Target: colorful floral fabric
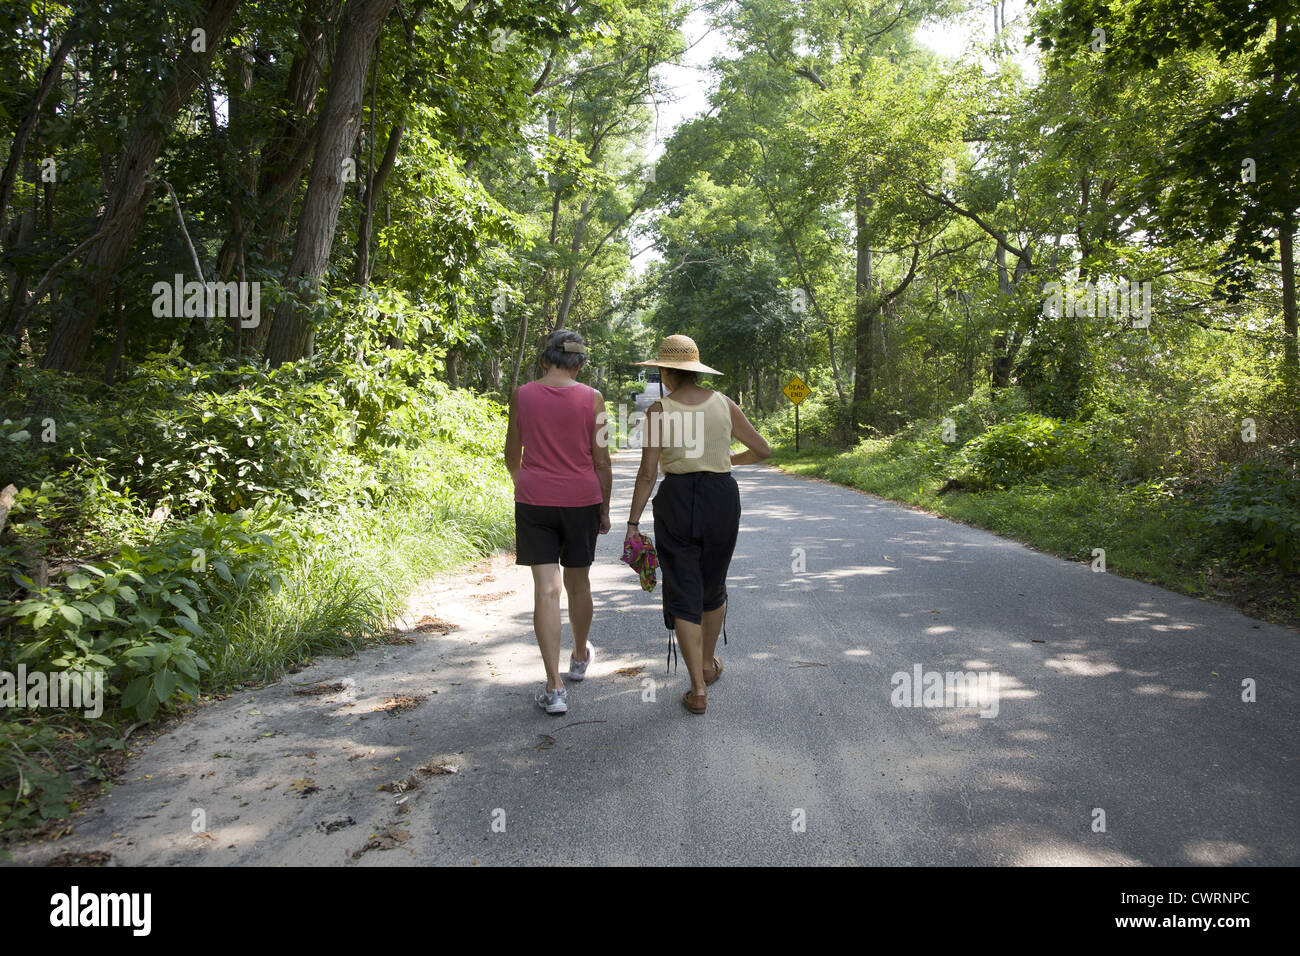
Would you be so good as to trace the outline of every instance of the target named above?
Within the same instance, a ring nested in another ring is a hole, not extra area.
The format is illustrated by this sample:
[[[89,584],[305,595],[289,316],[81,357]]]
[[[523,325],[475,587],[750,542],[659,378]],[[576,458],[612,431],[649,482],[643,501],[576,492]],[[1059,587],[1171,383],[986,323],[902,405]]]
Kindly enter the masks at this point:
[[[655,589],[658,560],[654,546],[650,538],[639,532],[632,537],[625,540],[625,546],[621,560],[637,571],[642,588],[649,593]]]

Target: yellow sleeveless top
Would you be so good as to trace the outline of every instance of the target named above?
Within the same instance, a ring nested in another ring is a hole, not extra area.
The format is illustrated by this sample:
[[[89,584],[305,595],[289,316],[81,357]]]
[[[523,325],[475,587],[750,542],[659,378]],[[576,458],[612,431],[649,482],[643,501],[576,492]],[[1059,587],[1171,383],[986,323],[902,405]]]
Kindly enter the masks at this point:
[[[702,404],[690,405],[665,397],[658,400],[663,408],[660,433],[661,437],[660,469],[662,474],[687,474],[697,472],[729,473],[732,469],[730,459],[732,439],[730,409],[724,397],[720,392],[714,392]]]

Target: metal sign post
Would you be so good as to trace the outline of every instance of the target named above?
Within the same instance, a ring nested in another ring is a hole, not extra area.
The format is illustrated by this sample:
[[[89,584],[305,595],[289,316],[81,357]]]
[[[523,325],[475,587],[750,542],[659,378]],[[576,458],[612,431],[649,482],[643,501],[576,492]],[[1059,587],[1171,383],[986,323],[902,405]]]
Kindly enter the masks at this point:
[[[794,376],[784,387],[782,391],[795,407],[795,421],[796,425],[795,440],[795,452],[799,452],[800,443],[799,438],[799,406],[812,391],[798,376]]]

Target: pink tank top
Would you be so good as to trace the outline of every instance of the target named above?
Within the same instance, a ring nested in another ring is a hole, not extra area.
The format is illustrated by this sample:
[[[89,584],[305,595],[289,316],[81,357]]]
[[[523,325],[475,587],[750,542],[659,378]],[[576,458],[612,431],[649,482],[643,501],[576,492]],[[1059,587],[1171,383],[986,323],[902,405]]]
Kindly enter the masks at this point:
[[[592,457],[593,434],[595,426],[593,389],[585,385],[553,386],[531,381],[517,389],[515,408],[523,448],[522,463],[515,482],[515,501],[540,506],[579,507],[602,503],[603,497]]]

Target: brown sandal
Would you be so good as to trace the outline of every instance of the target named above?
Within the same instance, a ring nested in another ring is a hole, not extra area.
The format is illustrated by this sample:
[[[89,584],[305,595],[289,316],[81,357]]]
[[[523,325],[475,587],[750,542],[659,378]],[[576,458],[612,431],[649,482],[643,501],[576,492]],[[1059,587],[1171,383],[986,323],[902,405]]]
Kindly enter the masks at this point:
[[[689,691],[682,695],[682,702],[684,707],[692,714],[701,715],[705,713],[707,704],[707,694],[694,694]]]
[[[711,685],[719,679],[723,671],[723,667],[722,662],[714,656],[713,661],[713,677],[704,676],[706,685]]]

